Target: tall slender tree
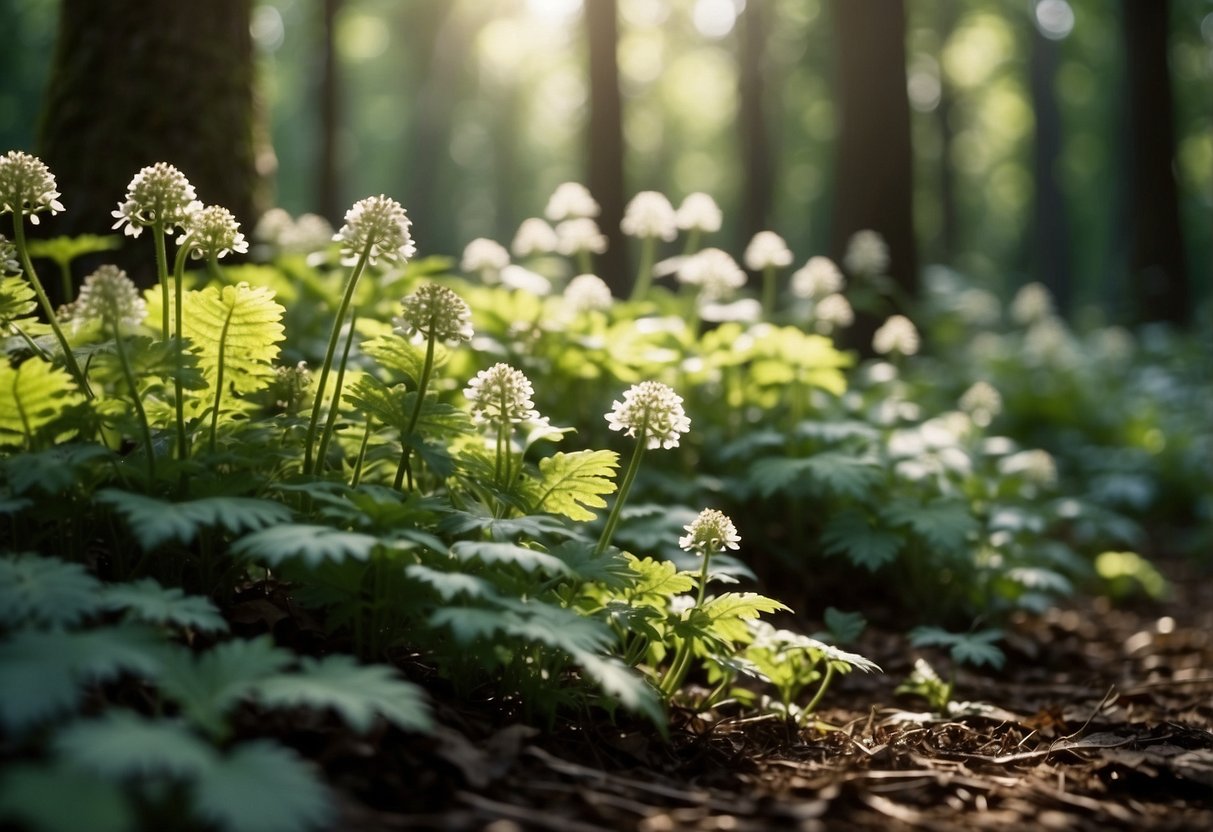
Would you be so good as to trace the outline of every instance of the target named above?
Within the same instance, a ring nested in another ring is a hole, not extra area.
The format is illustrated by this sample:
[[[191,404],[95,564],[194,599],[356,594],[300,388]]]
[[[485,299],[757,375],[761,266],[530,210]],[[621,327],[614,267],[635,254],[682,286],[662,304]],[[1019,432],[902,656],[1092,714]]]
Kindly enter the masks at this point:
[[[135,0],[61,0],[57,41],[41,125],[39,153],[55,174],[69,210],[55,220],[54,233],[108,233],[111,215],[132,176],[143,166],[165,160],[188,175],[202,201],[226,206],[244,223],[253,223],[264,206],[264,180],[258,168],[259,159],[273,158],[257,142],[253,56],[250,28],[251,0],[211,0],[202,14],[194,4]],[[152,272],[134,271],[131,275],[146,283],[155,278]]]
[[[880,233],[888,244],[890,257],[889,274],[907,298],[916,295],[918,284],[918,258],[913,219],[912,160],[905,43],[906,19],[903,0],[833,0],[831,7],[837,46],[837,109],[839,113],[831,252],[841,258],[853,233],[869,228]],[[861,314],[851,332],[854,346],[866,348],[877,321]]]
[[[747,239],[757,232],[768,228],[774,187],[774,158],[773,137],[768,125],[770,96],[767,67],[767,41],[770,29],[771,0],[749,0],[739,20],[738,35],[740,43],[739,70],[739,125],[744,176],[743,215],[742,228]]]
[[[1035,116],[1033,249],[1034,277],[1049,289],[1061,314],[1069,314],[1072,298],[1069,221],[1059,175],[1062,146],[1062,121],[1055,85],[1060,58],[1059,44],[1034,24],[1029,62],[1029,83]]]
[[[338,169],[341,101],[340,70],[336,44],[336,28],[342,0],[322,0],[318,8],[319,74],[316,80],[316,90],[318,109],[318,155],[315,172],[315,198],[319,213],[336,223],[342,216],[344,200],[339,190],[340,173]]]
[[[625,200],[623,118],[617,56],[618,20],[616,0],[585,0],[585,22],[589,46],[590,106],[588,125],[588,186],[601,207],[599,223],[609,242],[608,251],[599,258],[600,276],[617,295],[628,295],[633,277],[627,266],[626,240],[620,228]]]
[[[1173,169],[1175,145],[1173,94],[1168,66],[1169,0],[1122,0],[1122,15],[1127,67],[1127,123],[1130,230],[1130,287],[1139,320],[1184,323],[1190,318],[1190,285],[1184,256],[1178,187]]]

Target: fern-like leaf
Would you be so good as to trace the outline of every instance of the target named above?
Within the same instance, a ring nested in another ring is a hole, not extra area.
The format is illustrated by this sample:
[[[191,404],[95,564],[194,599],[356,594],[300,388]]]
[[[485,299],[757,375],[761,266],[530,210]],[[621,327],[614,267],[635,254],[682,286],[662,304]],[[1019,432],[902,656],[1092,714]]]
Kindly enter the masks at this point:
[[[967,503],[961,500],[942,498],[923,504],[905,500],[895,501],[884,509],[883,516],[891,525],[909,527],[929,545],[944,554],[953,555],[963,554],[967,549],[969,538],[978,531],[980,524],[973,515]]]
[[[101,584],[80,565],[31,553],[0,556],[0,627],[8,629],[30,625],[64,627],[71,626],[98,611],[103,601],[98,595]]]
[[[315,567],[325,561],[343,561],[347,559],[366,561],[375,547],[380,543],[379,538],[358,532],[346,531],[322,525],[300,524],[282,524],[255,532],[240,539],[233,547],[234,553],[275,567],[296,558],[307,566]]]
[[[158,681],[163,692],[181,705],[183,712],[190,721],[213,736],[223,736],[227,729],[226,715],[235,704],[254,692],[257,683],[278,673],[294,661],[291,653],[275,646],[268,636],[249,640],[237,639],[220,644],[203,653],[196,655],[183,650],[171,652],[165,659]]]
[[[279,353],[278,343],[284,338],[284,328],[280,322],[285,311],[274,299],[274,293],[268,288],[239,284],[220,287],[213,285],[187,293],[185,298],[183,331],[197,352],[200,364],[209,385],[213,386],[222,370],[224,387],[241,394],[260,390],[272,373],[270,365]]]
[[[1005,653],[994,643],[1004,638],[1003,630],[994,628],[965,633],[954,633],[935,626],[924,626],[913,628],[909,634],[910,643],[914,646],[939,646],[948,648],[954,661],[961,663],[967,663],[976,667],[987,664],[996,669],[1001,668],[1005,660]]]
[[[855,509],[845,509],[833,515],[827,522],[821,536],[823,548],[827,554],[846,556],[856,565],[873,572],[895,559],[902,544],[901,537],[893,532],[874,527],[862,511]]]
[[[0,819],[9,822],[16,821],[23,825],[18,828],[50,832],[76,832],[87,829],[91,832],[126,832],[137,828],[133,804],[121,787],[67,764],[60,763],[48,766],[13,764],[0,773]]]
[[[166,542],[190,543],[202,528],[217,527],[233,534],[262,529],[289,522],[291,515],[290,509],[279,503],[254,498],[236,497],[209,497],[181,503],[171,503],[129,492],[113,489],[105,489],[96,495],[99,500],[115,508],[126,519],[143,549],[149,551]]]
[[[420,564],[411,564],[404,569],[407,576],[414,580],[427,585],[436,591],[448,603],[461,594],[469,598],[490,598],[494,596],[493,586],[479,577],[459,572],[450,572],[442,571]]]
[[[73,709],[78,701],[83,687],[89,683],[110,680],[126,670],[148,677],[156,674],[165,660],[167,649],[162,637],[148,628],[130,625],[77,632],[20,630],[0,644],[0,717],[0,726],[10,731],[24,731],[29,727]]]
[[[128,617],[149,623],[163,625],[171,625],[196,631],[213,633],[227,631],[227,624],[210,600],[199,596],[188,596],[179,588],[162,586],[153,579],[146,578],[135,582],[110,584],[105,587],[101,594],[102,603],[109,609],[126,610]]]
[[[539,461],[540,479],[530,485],[534,492],[529,494],[533,512],[543,511],[564,516],[577,521],[592,521],[596,515],[589,508],[605,508],[606,502],[602,495],[613,493],[617,488],[613,480],[618,467],[618,453],[607,450],[584,450],[571,453],[557,453]]]
[[[807,458],[768,458],[757,461],[750,469],[747,479],[752,487],[766,498],[778,492],[784,492],[795,495],[819,495],[824,494],[861,498],[882,478],[881,470],[873,461],[836,451],[826,451]]]
[[[392,669],[385,665],[359,665],[351,656],[333,655],[322,659],[303,658],[298,672],[272,676],[255,683],[254,696],[267,707],[293,707],[332,708],[355,732],[364,733],[370,729],[377,715],[407,731],[427,731],[433,724],[422,693],[417,686],[398,678]]]
[[[12,324],[23,326],[30,321],[37,304],[35,293],[29,283],[21,276],[0,277],[0,331],[7,331]]]
[[[224,832],[293,832],[315,828],[331,828],[334,811],[331,795],[309,766],[296,753],[274,742],[259,740],[241,744],[200,774],[192,788],[192,801],[196,811]]]
[[[98,718],[78,721],[58,732],[53,741],[53,746],[58,755],[74,766],[113,780],[167,775],[188,778],[196,777],[215,763],[217,755],[213,748],[180,722],[161,719],[148,719],[126,710],[112,710]]]
[[[14,494],[26,494],[36,490],[48,495],[59,495],[86,486],[93,475],[89,470],[97,461],[114,458],[115,454],[104,446],[90,443],[72,443],[58,445],[38,452],[15,454],[0,461],[7,483]]]
[[[60,421],[67,422],[72,410],[85,402],[69,372],[33,357],[13,369],[6,361],[0,362],[0,446],[25,446],[32,449],[36,446],[40,432]]]
[[[667,598],[690,591],[696,585],[692,575],[679,571],[674,563],[667,561],[658,561],[648,557],[641,560],[628,554],[628,565],[633,575],[634,583],[628,589],[626,595],[635,603],[655,603],[664,605]]]
[[[666,723],[660,697],[654,687],[646,682],[637,672],[617,659],[591,653],[581,652],[574,656],[575,661],[609,698],[617,702],[630,712],[641,714],[663,729]]]
[[[550,574],[571,574],[570,568],[560,559],[546,552],[528,548],[514,543],[490,541],[457,541],[450,549],[451,555],[464,562],[476,560],[487,565],[495,565],[499,564],[516,566],[527,572],[544,572]]]
[[[415,386],[423,371],[425,360],[425,346],[416,344],[397,334],[380,336],[362,344],[361,348],[364,353],[374,358],[381,367],[405,378]],[[433,367],[438,369],[446,362],[448,351],[436,343]]]

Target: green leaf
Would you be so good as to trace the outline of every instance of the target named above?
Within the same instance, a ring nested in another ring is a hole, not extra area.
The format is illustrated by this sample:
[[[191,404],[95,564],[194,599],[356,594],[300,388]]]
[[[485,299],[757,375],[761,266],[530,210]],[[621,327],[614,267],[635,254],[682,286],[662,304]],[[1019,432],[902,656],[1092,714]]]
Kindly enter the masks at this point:
[[[322,659],[303,658],[298,672],[273,676],[256,682],[254,695],[267,707],[293,707],[332,708],[355,732],[366,733],[371,727],[374,719],[378,716],[407,731],[429,731],[432,722],[423,694],[417,686],[398,678],[392,668],[385,665],[359,665],[352,656],[333,655]]]
[[[459,572],[450,572],[442,571],[420,564],[411,564],[405,568],[406,575],[414,580],[424,583],[434,589],[447,603],[462,594],[470,598],[485,598],[494,596],[494,590],[491,584],[478,577]]]
[[[45,832],[127,832],[137,827],[133,805],[120,787],[86,772],[61,764],[50,766],[27,765],[13,765],[0,773],[0,820],[17,820],[23,824],[20,828]]]
[[[186,294],[183,307],[183,333],[194,346],[209,386],[213,388],[222,369],[224,388],[242,394],[261,389],[272,375],[271,364],[279,352],[278,344],[284,337],[284,328],[280,322],[285,311],[274,299],[274,292],[267,288],[239,284],[223,286],[212,285]]]
[[[283,524],[252,533],[239,540],[233,547],[233,553],[275,566],[296,558],[309,566],[316,566],[325,561],[342,561],[350,558],[361,561],[366,561],[380,540],[375,536],[337,529],[327,526],[303,524]]]
[[[689,592],[695,585],[695,578],[689,573],[679,571],[674,563],[667,561],[658,561],[648,557],[641,560],[628,554],[628,565],[634,576],[634,582],[624,593],[633,603],[656,602],[663,606],[673,596]]]
[[[856,509],[845,509],[833,515],[827,522],[822,532],[821,540],[824,552],[833,555],[845,555],[855,564],[873,572],[895,559],[902,544],[902,538],[895,533],[873,527],[864,513]]]
[[[37,307],[37,302],[35,292],[25,278],[21,276],[0,277],[0,330],[6,330],[12,322],[24,327],[27,318],[32,316]]]
[[[225,832],[296,832],[303,829],[330,827],[334,814],[333,802],[327,787],[313,773],[312,769],[290,750],[273,742],[259,740],[240,744],[201,775],[192,787],[193,804],[198,812]]]
[[[37,452],[14,454],[1,462],[9,485],[14,494],[25,494],[37,490],[49,495],[60,495],[75,489],[87,489],[99,465],[93,466],[93,471],[89,470],[92,463],[102,460],[111,461],[117,457],[113,452],[101,445],[89,443],[85,444],[72,443],[59,445]]]
[[[543,511],[565,516],[577,521],[593,521],[597,515],[590,508],[605,508],[606,502],[601,495],[613,493],[617,488],[613,480],[618,467],[618,453],[607,450],[585,450],[571,453],[560,452],[539,460],[539,482],[529,483],[528,496],[535,511]]]
[[[503,564],[516,566],[527,572],[540,572],[571,575],[572,571],[565,562],[551,554],[512,543],[491,541],[459,541],[451,546],[450,554],[463,562],[477,560],[487,565]]]
[[[893,526],[908,526],[929,545],[942,553],[956,555],[963,554],[967,549],[970,536],[979,531],[980,525],[966,502],[959,500],[940,498],[924,504],[902,500],[894,502],[885,508],[882,514],[885,520]]]
[[[426,347],[421,344],[415,344],[400,335],[392,334],[377,337],[360,345],[364,353],[376,359],[380,366],[405,377],[416,386],[424,368]],[[446,362],[447,351],[439,345],[435,345],[434,368],[440,367]]]
[[[172,653],[165,662],[159,680],[162,691],[181,705],[183,712],[190,721],[214,736],[223,736],[226,731],[226,715],[235,704],[255,691],[257,683],[278,673],[293,661],[293,654],[274,645],[271,637],[264,636],[251,640],[237,639],[220,644],[197,656],[183,650]]]
[[[839,643],[847,643],[856,641],[866,628],[867,622],[862,613],[855,611],[845,612],[831,606],[826,609],[823,615],[824,622],[831,636]]]
[[[862,498],[883,478],[882,469],[872,460],[837,451],[825,451],[806,458],[793,458],[777,457],[758,460],[749,470],[748,480],[763,496],[769,497],[778,492],[801,495],[829,495],[845,497]]]
[[[7,361],[0,361],[0,446],[24,446],[33,448],[40,432],[62,419],[65,423],[73,408],[83,405],[85,398],[68,372],[37,358],[30,358],[14,369]]]
[[[634,670],[615,658],[599,656],[593,653],[581,652],[573,656],[576,662],[607,696],[616,701],[628,711],[641,714],[663,729],[667,723],[661,703],[661,699],[655,688],[651,685]]]
[[[580,533],[574,529],[570,528],[566,521],[551,515],[538,514],[511,518],[501,518],[461,511],[451,511],[439,524],[439,532],[456,536],[466,535],[470,532],[487,532],[489,537],[494,540],[515,540],[522,537],[538,540],[548,537],[574,537]]]
[[[261,529],[288,522],[291,518],[291,510],[282,504],[254,498],[236,497],[209,497],[181,503],[172,503],[129,492],[107,488],[97,493],[97,499],[115,508],[127,521],[143,549],[149,552],[165,542],[191,543],[201,528],[217,527],[234,534]]]
[[[0,627],[11,628],[30,625],[63,627],[71,626],[98,611],[103,602],[98,594],[101,584],[80,565],[31,553],[0,556]]]
[[[162,586],[153,579],[146,578],[135,582],[110,584],[103,589],[100,600],[108,609],[126,610],[129,617],[152,624],[171,625],[200,632],[214,633],[227,631],[227,623],[210,600],[200,596],[188,596],[179,588]]]
[[[80,632],[47,631],[19,631],[0,643],[0,723],[8,731],[19,731],[75,708],[84,686],[90,683],[107,681],[126,671],[148,677],[155,677],[166,658],[167,648],[161,635],[143,626],[123,625]]]
[[[909,632],[910,643],[915,646],[941,646],[949,648],[953,660],[959,663],[967,663],[976,667],[988,664],[996,669],[1001,668],[1005,660],[1005,654],[995,643],[1004,637],[1003,630],[994,628],[966,633],[953,633],[934,626],[919,626]]]
[[[58,732],[53,741],[53,746],[58,755],[76,767],[110,780],[123,780],[128,778],[170,776],[193,778],[214,764],[217,755],[213,748],[179,722],[165,719],[149,719],[128,711],[114,709],[97,718],[74,722]]]
[[[29,240],[28,251],[31,258],[46,258],[65,265],[82,256],[121,248],[123,240],[121,235],[107,235],[84,234],[73,236],[58,236],[46,239]]]

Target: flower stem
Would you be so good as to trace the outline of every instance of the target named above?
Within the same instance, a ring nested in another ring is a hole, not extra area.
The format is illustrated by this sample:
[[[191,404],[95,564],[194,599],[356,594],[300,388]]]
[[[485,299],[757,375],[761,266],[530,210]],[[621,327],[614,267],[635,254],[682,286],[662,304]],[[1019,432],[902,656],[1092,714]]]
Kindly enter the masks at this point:
[[[53,332],[62,350],[67,368],[86,397],[92,399],[93,394],[85,376],[79,365],[34,268],[28,254],[22,216],[19,212],[14,212],[14,242],[24,271]]]
[[[409,476],[409,490],[412,491],[412,478],[410,460],[412,448],[408,441],[418,422],[433,367],[435,351],[435,343],[434,332],[436,324],[437,312],[431,314],[428,330],[426,353],[421,374],[418,380],[417,394],[407,427],[402,435],[402,455],[394,481],[394,487],[398,489],[402,486],[406,471]]]
[[[140,426],[148,462],[149,481],[154,482],[156,477],[155,466],[155,458],[150,428],[145,410],[138,390],[133,372],[130,365],[123,338],[115,316],[112,328],[113,332],[117,356],[127,385],[130,391],[132,400]]]
[[[825,675],[822,680],[815,695],[805,708],[804,713],[809,714],[815,711],[831,681],[835,672],[832,662],[827,662]]]
[[[772,317],[774,313],[776,304],[776,267],[768,265],[764,268],[763,275],[763,299],[762,303],[764,318],[769,321]]]
[[[351,479],[351,487],[356,488],[360,482],[370,438],[373,432],[374,422],[374,417],[368,416],[366,422],[364,434],[355,463]]]
[[[182,366],[181,358],[185,347],[185,342],[181,331],[183,318],[181,309],[183,300],[182,286],[185,262],[191,247],[187,244],[180,247],[177,252],[174,265],[174,282],[177,288],[176,298],[177,312],[176,349],[174,383],[175,415],[177,439],[177,455],[179,460],[184,461],[189,455],[189,441],[185,426],[184,407],[184,390],[181,376]],[[168,281],[166,277],[161,281],[164,302],[164,338],[169,338],[168,321]],[[158,258],[163,255],[163,231],[160,232],[157,246]],[[220,366],[220,380],[222,375],[222,360]]]
[[[580,273],[587,274],[593,272],[593,266],[591,254],[588,249],[581,248],[577,251],[576,256],[577,263]]]
[[[345,317],[348,311],[356,285],[365,267],[373,242],[369,241],[350,272],[334,321],[316,389],[313,406],[305,441],[303,470],[305,474],[312,473],[313,461],[313,447],[323,406],[325,389]]]
[[[161,288],[162,308],[162,337],[167,340],[170,336],[170,310],[169,279],[165,238],[166,236],[163,222],[157,221],[151,225],[157,268],[158,280]]]
[[[684,257],[690,256],[698,251],[700,240],[703,232],[698,228],[692,228],[688,234],[683,252]]]
[[[671,697],[681,685],[690,664],[693,651],[694,638],[687,638],[679,643],[675,656],[659,689],[667,698]],[[700,574],[696,602],[692,610],[701,607],[705,600],[711,556],[715,552],[710,548],[705,548],[702,553],[703,563]]]
[[[643,428],[638,431],[633,455],[626,470],[615,502],[610,512],[594,551],[595,555],[601,555],[610,544],[616,527],[618,524],[622,508],[638,471],[641,458],[645,449],[647,437],[647,430]]]
[[[642,239],[641,247],[640,262],[630,299],[634,301],[643,299],[647,294],[651,285],[653,264],[656,247],[656,237],[648,236]]]
[[[327,455],[327,450],[335,431],[335,426],[340,410],[339,403],[349,356],[354,338],[357,318],[356,314],[350,318],[349,330],[337,369],[332,397],[332,405],[326,417],[325,423],[317,449],[316,472],[318,473],[323,466],[323,462]]]

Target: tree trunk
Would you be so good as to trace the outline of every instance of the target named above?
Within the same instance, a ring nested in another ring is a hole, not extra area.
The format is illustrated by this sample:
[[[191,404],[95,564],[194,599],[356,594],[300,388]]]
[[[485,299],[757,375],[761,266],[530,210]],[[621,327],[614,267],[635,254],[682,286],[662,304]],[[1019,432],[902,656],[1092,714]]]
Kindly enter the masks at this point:
[[[599,275],[617,295],[625,296],[630,293],[634,276],[627,269],[626,239],[620,228],[624,205],[624,152],[621,97],[617,61],[617,9],[615,0],[585,0],[585,22],[589,41],[590,107],[588,130],[589,169],[587,186],[601,207],[599,223],[609,242],[608,251],[597,259]]]
[[[1185,323],[1190,319],[1190,286],[1185,264],[1177,185],[1173,169],[1175,141],[1173,100],[1167,53],[1169,4],[1166,0],[1124,0],[1122,7],[1126,47],[1128,90],[1128,139],[1130,194],[1130,283],[1139,320]]]
[[[336,225],[340,225],[346,206],[340,191],[339,159],[340,89],[339,63],[335,43],[336,21],[342,0],[322,0],[319,20],[320,48],[319,74],[317,89],[319,124],[318,158],[316,164],[316,204],[320,214]]]
[[[743,151],[744,188],[742,228],[747,240],[756,233],[769,227],[774,173],[772,140],[767,119],[768,110],[766,103],[768,94],[765,56],[769,29],[770,0],[750,0],[740,18],[739,25],[740,50],[739,95],[739,126]]]
[[[1048,288],[1061,314],[1068,317],[1072,305],[1069,228],[1065,202],[1058,174],[1062,148],[1062,130],[1061,115],[1054,86],[1060,57],[1058,42],[1045,37],[1034,24],[1029,64],[1030,89],[1035,115],[1033,253],[1034,277]]]
[[[41,126],[40,155],[56,175],[67,211],[47,226],[50,234],[109,233],[112,220],[110,213],[122,199],[130,179],[141,167],[162,161],[175,165],[191,180],[201,201],[226,206],[248,230],[264,206],[264,182],[257,169],[253,52],[249,26],[251,0],[211,0],[202,14],[196,4],[155,2],[151,0],[61,0],[58,37]],[[141,257],[131,276],[146,285],[154,278],[154,270],[140,267],[148,258]]]
[[[946,264],[953,263],[959,244],[959,226],[956,196],[956,177],[953,162],[955,131],[952,123],[954,102],[954,92],[944,67],[943,52],[955,29],[959,11],[955,4],[946,0],[939,4],[938,21],[940,50],[938,54],[940,95],[935,115],[938,126],[940,145],[938,178],[940,213],[939,261]]]
[[[879,232],[888,244],[890,256],[889,274],[907,300],[916,296],[918,284],[918,261],[912,209],[912,161],[905,42],[906,17],[902,0],[833,0],[831,7],[835,29],[838,56],[836,101],[839,115],[831,249],[834,257],[841,258],[853,233],[867,228]],[[878,321],[861,313],[850,333],[852,345],[866,350]]]

